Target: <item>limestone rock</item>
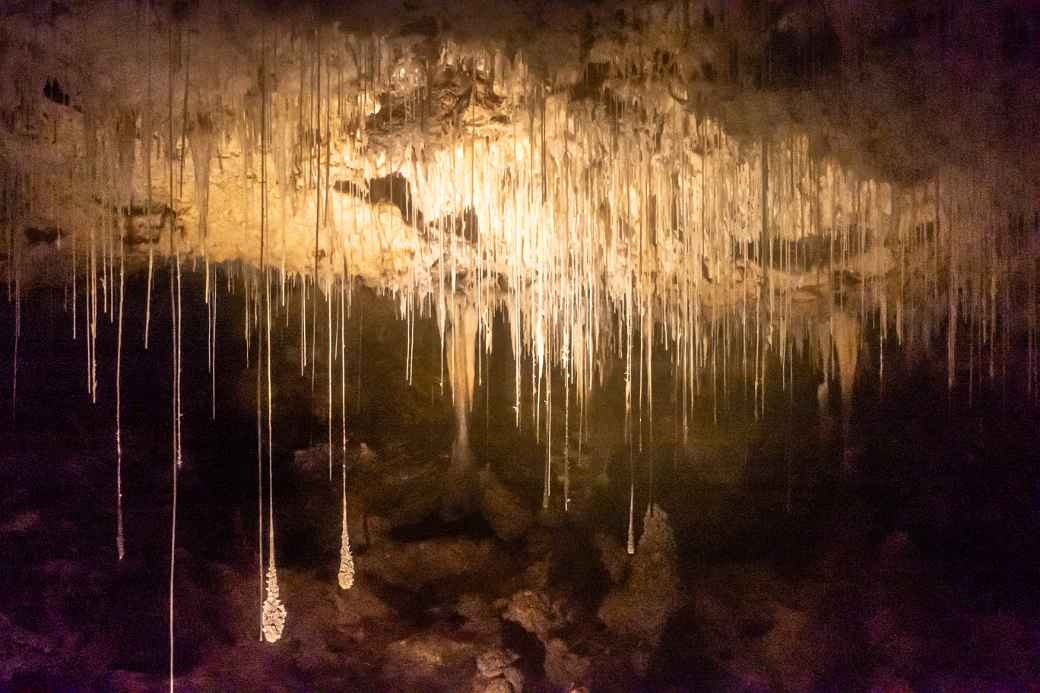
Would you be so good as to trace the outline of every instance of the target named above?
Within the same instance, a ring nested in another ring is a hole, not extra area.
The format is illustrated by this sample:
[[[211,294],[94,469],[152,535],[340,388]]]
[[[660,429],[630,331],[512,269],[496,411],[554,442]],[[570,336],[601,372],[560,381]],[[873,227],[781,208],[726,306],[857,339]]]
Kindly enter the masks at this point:
[[[479,480],[480,504],[481,512],[488,521],[496,535],[504,541],[515,541],[523,537],[534,521],[534,516],[523,500],[505,486],[490,469],[480,471]]]
[[[383,543],[375,545],[364,557],[360,567],[363,572],[374,574],[389,584],[411,590],[418,590],[425,586],[441,580],[478,572],[492,559],[492,542],[457,538],[446,538],[400,544]]]
[[[303,475],[319,477],[327,473],[329,462],[329,448],[327,444],[316,446],[293,451],[293,464]],[[337,467],[340,463],[340,456],[338,448],[333,448],[333,464]]]
[[[496,612],[489,603],[477,594],[469,593],[461,595],[455,608],[457,614],[466,620],[461,629],[467,632],[478,633],[486,636],[496,633],[500,627],[500,621]]]
[[[523,673],[517,667],[513,666],[505,669],[502,674],[502,678],[510,683],[513,690],[517,693],[523,690],[524,683],[525,679]]]
[[[469,655],[473,645],[459,642],[435,633],[422,633],[391,643],[387,648],[383,671],[384,676],[396,681],[413,681],[427,677],[435,676],[440,669],[458,662]]]
[[[518,693],[520,689],[516,689],[507,679],[501,678],[487,679],[482,677],[478,677],[474,680],[473,687],[473,693]]]
[[[522,585],[532,590],[543,591],[547,589],[549,585],[549,562],[546,560],[539,560],[530,564],[525,570],[522,576]]]
[[[487,651],[481,654],[477,657],[476,663],[478,671],[481,675],[487,678],[492,678],[502,675],[504,670],[519,659],[519,655],[510,650],[500,648],[496,648]]]
[[[627,579],[622,586],[611,591],[600,608],[599,617],[614,633],[634,638],[651,649],[656,648],[668,619],[683,603],[682,588],[678,572],[675,541],[665,513],[655,506],[645,514],[643,533]]]
[[[559,617],[556,610],[544,594],[528,590],[524,590],[513,595],[510,600],[506,612],[503,617],[507,620],[513,621],[529,632],[537,636],[544,641],[551,629],[559,625]]]
[[[335,606],[339,624],[355,625],[366,619],[378,621],[389,617],[391,613],[386,604],[363,585],[356,584],[350,591],[337,591],[332,596]]]
[[[599,552],[600,558],[613,584],[620,584],[623,580],[628,566],[628,562],[624,547],[610,536],[603,533],[597,533],[594,537],[594,543]]]
[[[565,642],[559,639],[552,639],[546,645],[545,669],[546,675],[553,685],[559,687],[570,687],[582,681],[587,677],[591,664],[591,659],[572,652]]]
[[[774,680],[781,682],[784,689],[792,691],[803,691],[812,690],[813,686],[818,651],[814,651],[807,636],[809,617],[805,612],[776,603],[772,605],[772,613],[775,625],[762,639],[761,648],[766,665]]]
[[[523,689],[525,678],[522,672],[516,666],[506,666],[489,675],[481,672],[473,679],[472,690],[476,693],[520,693]],[[478,670],[481,666],[478,657]],[[509,655],[515,656],[510,651]]]

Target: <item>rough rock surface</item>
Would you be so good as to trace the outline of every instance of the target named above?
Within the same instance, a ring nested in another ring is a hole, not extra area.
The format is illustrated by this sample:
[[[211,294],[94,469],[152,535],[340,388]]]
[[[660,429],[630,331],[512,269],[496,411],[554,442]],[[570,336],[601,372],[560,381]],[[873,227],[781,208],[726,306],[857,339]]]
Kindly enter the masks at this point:
[[[610,592],[599,610],[599,617],[614,633],[632,638],[651,651],[656,648],[669,618],[683,604],[683,594],[678,572],[675,541],[665,513],[656,506],[648,509],[644,517],[643,529],[627,580],[619,587]]]
[[[472,688],[473,693],[518,693],[523,689],[514,687],[510,681],[505,678],[500,678],[487,679],[482,677],[478,677],[474,680]]]
[[[472,689],[475,693],[499,692],[504,693],[518,693],[523,690],[524,678],[523,673],[514,665],[519,659],[519,655],[512,651],[496,648],[485,652],[478,656],[476,663],[478,674],[473,680]]]
[[[504,541],[510,542],[521,539],[533,523],[534,515],[521,498],[506,487],[490,469],[484,469],[479,473],[480,505],[482,514],[488,521],[497,536]]]
[[[492,678],[501,675],[507,667],[511,665],[519,659],[519,655],[512,651],[498,648],[481,653],[477,658],[476,664],[479,674],[488,678]]]
[[[594,535],[594,542],[599,554],[601,561],[607,572],[612,583],[617,584],[623,581],[628,567],[628,559],[623,546],[609,535],[599,532]]]
[[[435,633],[427,633],[413,636],[390,644],[385,652],[387,656],[383,668],[383,676],[392,681],[416,681],[441,675],[445,669],[461,663],[472,653],[473,645],[457,641]]]
[[[553,638],[546,643],[546,656],[544,665],[547,678],[557,687],[568,689],[578,683],[587,680],[592,662],[591,658],[579,655],[573,652],[564,641],[558,638]]]
[[[51,639],[24,629],[11,622],[6,616],[0,613],[0,685],[8,683],[17,674],[24,671],[30,672],[40,668],[51,661],[58,646]]]
[[[484,569],[492,558],[494,549],[490,543],[464,538],[444,538],[421,542],[382,544],[373,546],[360,563],[362,573],[369,573],[394,586],[416,591],[432,583],[449,578],[473,574]]]
[[[503,616],[507,620],[515,622],[527,631],[537,636],[541,639],[546,639],[550,631],[560,623],[559,614],[546,595],[542,593],[529,590],[524,590],[513,595]]]
[[[454,611],[465,620],[462,627],[464,631],[485,635],[494,633],[499,629],[500,624],[497,612],[487,600],[474,593],[467,593],[460,596]]]

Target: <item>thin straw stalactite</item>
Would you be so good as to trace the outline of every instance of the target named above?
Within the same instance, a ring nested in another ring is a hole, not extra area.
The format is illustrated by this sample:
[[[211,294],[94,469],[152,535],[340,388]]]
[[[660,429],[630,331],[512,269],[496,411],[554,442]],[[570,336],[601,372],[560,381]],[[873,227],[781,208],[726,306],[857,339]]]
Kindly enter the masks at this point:
[[[261,119],[260,123],[261,141],[261,207],[260,228],[261,262],[260,275],[263,281],[263,297],[265,319],[261,355],[257,363],[258,370],[266,367],[267,446],[268,516],[267,521],[268,537],[268,565],[266,577],[266,597],[262,603],[261,625],[263,637],[269,643],[277,642],[282,636],[287,615],[285,606],[280,600],[275,553],[275,542],[273,504],[273,434],[272,430],[273,408],[271,360],[271,312],[270,279],[267,262],[267,215],[268,205],[267,164],[267,89],[266,38],[265,34],[261,66]]]

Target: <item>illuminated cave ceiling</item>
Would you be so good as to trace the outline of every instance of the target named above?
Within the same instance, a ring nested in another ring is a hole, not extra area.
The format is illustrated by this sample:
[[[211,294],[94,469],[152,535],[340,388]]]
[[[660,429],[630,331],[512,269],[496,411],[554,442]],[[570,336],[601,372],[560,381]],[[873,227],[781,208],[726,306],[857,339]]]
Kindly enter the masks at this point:
[[[321,292],[344,275],[399,296],[403,311],[436,312],[442,327],[470,309],[485,335],[495,307],[510,311],[514,349],[524,347],[536,364],[571,365],[584,391],[604,332],[621,353],[625,326],[674,347],[678,366],[692,374],[713,352],[719,315],[738,313],[777,352],[807,320],[836,325],[833,314],[879,315],[883,332],[930,334],[932,327],[968,310],[994,315],[983,299],[1034,272],[1037,157],[1030,155],[1038,126],[1036,69],[1006,17],[1028,19],[1027,2],[960,10],[945,3],[746,2],[363,2],[301,10],[225,3],[65,2],[7,4],[0,36],[0,153],[7,234],[3,266],[9,282],[64,284],[97,253],[95,272],[106,282],[121,255],[138,270],[152,254],[268,266],[276,280],[317,277]]]

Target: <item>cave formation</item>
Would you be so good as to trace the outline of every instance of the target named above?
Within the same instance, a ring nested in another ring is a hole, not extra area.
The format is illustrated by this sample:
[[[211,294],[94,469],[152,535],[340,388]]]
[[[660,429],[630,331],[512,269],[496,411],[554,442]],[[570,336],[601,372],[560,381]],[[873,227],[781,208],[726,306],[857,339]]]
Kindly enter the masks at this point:
[[[430,629],[394,626],[389,658],[375,665],[340,642],[301,674],[304,687],[454,689],[476,664],[478,690],[620,689],[694,682],[800,690],[843,683],[933,686],[928,662],[863,676],[780,656],[761,643],[792,623],[777,606],[737,664],[702,646],[694,659],[713,662],[708,674],[669,649],[704,645],[706,598],[680,574],[700,551],[694,497],[714,474],[725,489],[765,486],[790,534],[821,520],[824,495],[862,493],[879,507],[927,501],[869,490],[906,474],[923,486],[937,458],[950,458],[936,475],[970,485],[977,468],[953,464],[969,454],[1035,490],[1036,472],[1023,462],[1037,433],[1040,132],[1040,19],[1027,0],[972,7],[940,0],[859,4],[828,0],[597,2],[288,2],[10,2],[0,12],[0,270],[7,288],[2,313],[7,484],[3,527],[27,576],[48,518],[35,474],[73,475],[94,512],[83,534],[110,593],[124,580],[148,586],[149,656],[135,659],[106,644],[94,670],[64,646],[37,643],[0,673],[0,685],[127,687],[160,685],[175,690],[257,681],[184,642],[205,631],[191,612],[208,584],[191,544],[206,523],[237,524],[227,550],[235,595],[211,608],[235,613],[229,633],[245,669],[280,672],[282,638],[315,638],[319,582],[345,590],[320,597],[371,630],[386,615],[357,608],[429,573],[431,601],[471,566],[479,582],[483,553],[544,545],[543,533],[586,548],[574,564],[593,561],[601,595],[578,616],[561,613],[549,578],[499,596],[502,630],[494,657],[467,642],[424,654]],[[896,474],[898,441],[913,441],[926,411],[948,428]],[[1023,533],[1017,557],[1035,550],[1037,521],[1015,504],[990,523]],[[432,541],[428,561],[456,561],[457,573],[418,562],[406,579],[392,546]],[[1020,649],[1040,648],[1036,612],[1009,597]],[[1038,682],[1035,664],[988,664],[1013,685]],[[34,632],[0,606],[0,638],[19,643]],[[876,520],[890,541],[927,541],[896,520]],[[72,473],[52,459],[66,453],[91,459]],[[582,618],[610,634],[580,638]],[[303,627],[294,635],[294,598],[304,602]],[[432,608],[421,595],[397,610]],[[417,656],[425,675],[402,673]],[[35,589],[12,578],[15,597]]]

